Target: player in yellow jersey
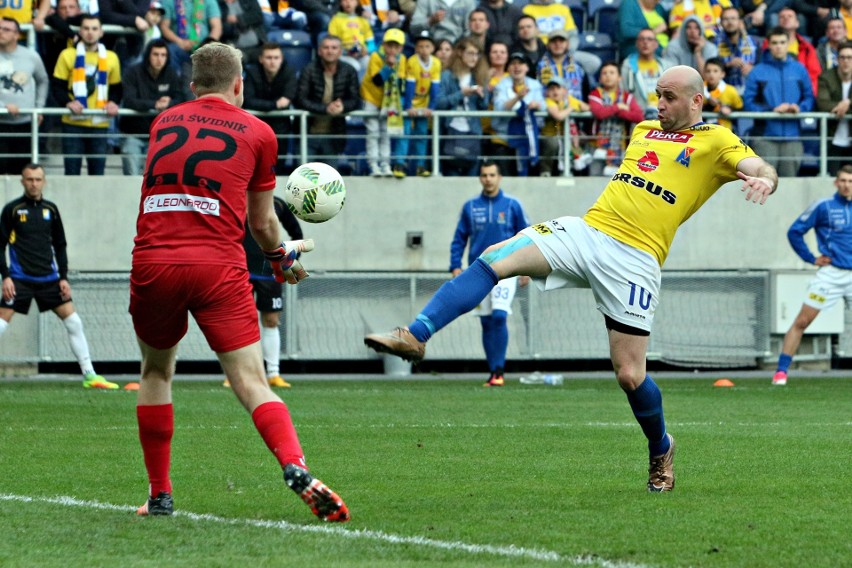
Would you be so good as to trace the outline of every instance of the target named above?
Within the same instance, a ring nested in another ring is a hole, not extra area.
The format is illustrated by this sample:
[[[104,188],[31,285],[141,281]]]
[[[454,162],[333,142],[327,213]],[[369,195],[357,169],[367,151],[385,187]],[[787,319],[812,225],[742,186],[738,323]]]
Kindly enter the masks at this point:
[[[437,331],[476,306],[500,279],[523,275],[532,277],[543,290],[567,287],[591,287],[607,327],[614,372],[648,441],[650,466],[647,487],[652,493],[674,489],[674,440],[666,431],[660,390],[646,372],[646,353],[660,285],[661,269],[677,228],[701,207],[723,184],[741,178],[746,200],[762,204],[778,185],[776,171],[726,128],[701,122],[704,84],[696,69],[677,65],[666,71],[657,82],[658,120],[640,122],[635,128],[623,161],[585,217],[562,217],[528,227],[510,239],[489,247],[466,271],[442,286],[410,325],[385,334],[366,335],[365,342],[371,348],[417,362],[425,355],[425,342]]]

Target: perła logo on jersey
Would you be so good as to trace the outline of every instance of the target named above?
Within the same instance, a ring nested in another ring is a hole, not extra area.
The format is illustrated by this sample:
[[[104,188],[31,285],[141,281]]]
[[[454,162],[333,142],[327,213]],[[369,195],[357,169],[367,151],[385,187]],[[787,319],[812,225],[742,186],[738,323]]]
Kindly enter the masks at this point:
[[[219,200],[205,197],[194,196],[186,194],[161,194],[147,197],[144,202],[144,213],[163,212],[176,212],[181,211],[190,212],[194,212],[206,215],[220,216]]]
[[[650,140],[671,142],[685,144],[693,137],[693,134],[678,132],[669,132],[653,129],[646,133],[645,138]]]

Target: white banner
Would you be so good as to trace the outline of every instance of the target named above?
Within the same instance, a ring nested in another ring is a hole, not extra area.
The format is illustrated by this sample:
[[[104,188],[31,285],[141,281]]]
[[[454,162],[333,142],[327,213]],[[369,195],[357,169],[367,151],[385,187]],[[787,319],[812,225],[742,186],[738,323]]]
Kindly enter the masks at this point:
[[[219,200],[185,194],[160,194],[146,197],[144,207],[144,213],[184,211],[196,212],[201,214],[219,216]]]

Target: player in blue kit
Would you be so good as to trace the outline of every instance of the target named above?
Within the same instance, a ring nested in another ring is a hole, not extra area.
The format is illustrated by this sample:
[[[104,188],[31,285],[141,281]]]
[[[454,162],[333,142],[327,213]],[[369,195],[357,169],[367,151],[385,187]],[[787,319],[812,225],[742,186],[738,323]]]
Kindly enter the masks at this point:
[[[450,270],[455,278],[462,273],[462,256],[469,242],[468,265],[472,264],[488,246],[506,240],[530,224],[519,201],[503,192],[500,186],[502,178],[498,164],[488,160],[481,165],[479,179],[482,186],[482,194],[464,203],[451,246]],[[482,340],[491,376],[483,386],[504,386],[504,369],[509,336],[507,318],[511,311],[511,306],[518,285],[526,286],[530,278],[523,276],[504,279],[498,282],[473,311],[480,319],[482,327]]]
[[[787,236],[792,247],[802,260],[820,268],[809,285],[808,292],[800,311],[784,338],[776,372],[771,383],[776,386],[786,386],[789,367],[806,330],[822,310],[831,308],[842,296],[847,302],[852,300],[852,212],[852,165],[844,165],[839,169],[834,184],[837,190],[834,195],[811,204],[790,227]],[[816,235],[819,254],[815,256],[804,241],[804,234],[813,229]]]
[[[666,430],[660,389],[646,372],[646,354],[660,286],[661,270],[677,228],[702,206],[723,184],[741,178],[746,200],[762,204],[777,187],[777,172],[728,129],[701,121],[705,87],[699,73],[691,67],[676,66],[666,70],[657,82],[658,120],[641,122],[635,127],[623,161],[597,201],[583,217],[562,217],[528,227],[513,237],[488,248],[462,275],[444,284],[410,325],[384,334],[370,334],[364,338],[368,347],[415,361],[422,359],[428,338],[459,316],[473,308],[500,279],[522,275],[531,276],[540,288],[548,290],[564,287],[591,288],[606,324],[614,373],[648,442],[649,459],[648,491],[657,492],[673,490],[675,480],[673,468],[674,439]]]

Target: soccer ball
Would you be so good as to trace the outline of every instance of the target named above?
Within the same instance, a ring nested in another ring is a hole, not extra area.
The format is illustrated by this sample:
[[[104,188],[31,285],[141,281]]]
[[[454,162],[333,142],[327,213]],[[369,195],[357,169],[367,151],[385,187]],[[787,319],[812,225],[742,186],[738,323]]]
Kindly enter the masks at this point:
[[[289,210],[297,217],[302,220],[313,223],[321,223],[329,220],[339,213],[344,204],[346,193],[345,185],[341,176],[337,170],[328,164],[317,162],[310,162],[297,167],[288,178],[284,191],[283,198]]]

